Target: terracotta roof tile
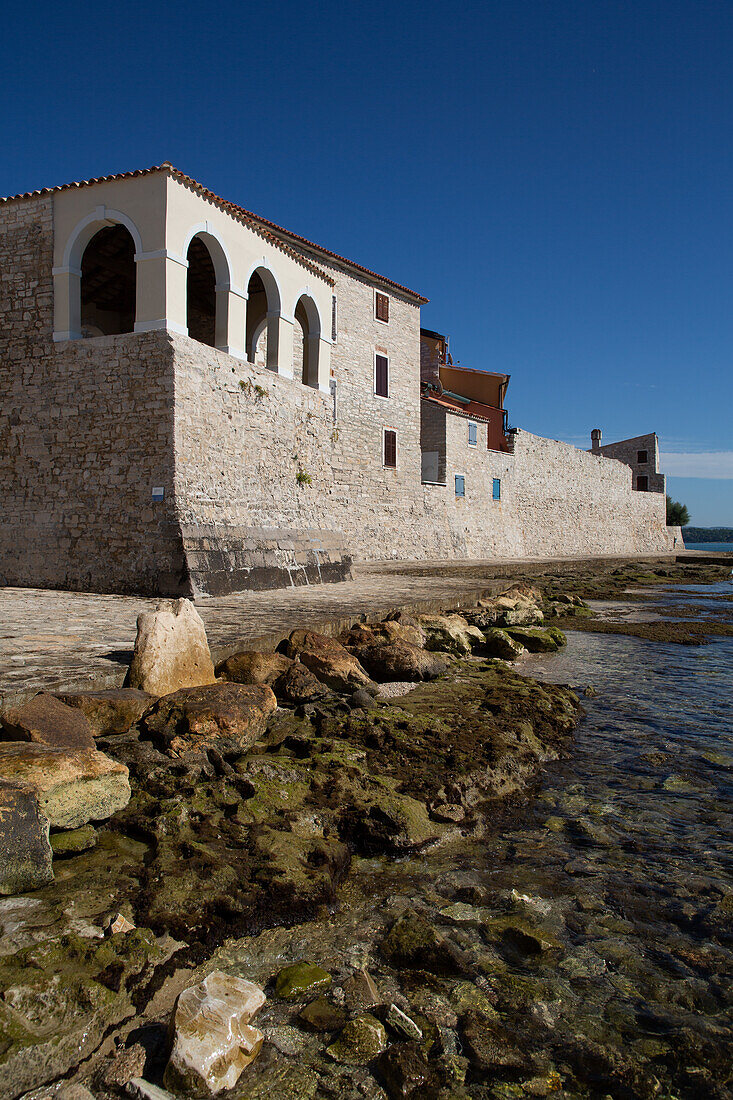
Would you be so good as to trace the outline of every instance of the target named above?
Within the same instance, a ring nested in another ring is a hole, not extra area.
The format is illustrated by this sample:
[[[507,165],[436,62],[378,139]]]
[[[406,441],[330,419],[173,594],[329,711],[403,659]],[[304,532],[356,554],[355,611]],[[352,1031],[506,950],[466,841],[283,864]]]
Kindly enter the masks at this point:
[[[289,246],[286,240],[281,240],[280,235],[298,242],[330,259],[356,270],[376,281],[400,291],[420,303],[426,303],[428,299],[400,284],[336,253],[241,207],[222,198],[176,168],[167,161],[159,165],[144,169],[98,177],[0,198],[0,204],[47,195],[79,187],[137,177],[163,171],[169,172],[172,176],[233,216],[245,222],[312,272],[332,285],[334,281],[324,272]]]

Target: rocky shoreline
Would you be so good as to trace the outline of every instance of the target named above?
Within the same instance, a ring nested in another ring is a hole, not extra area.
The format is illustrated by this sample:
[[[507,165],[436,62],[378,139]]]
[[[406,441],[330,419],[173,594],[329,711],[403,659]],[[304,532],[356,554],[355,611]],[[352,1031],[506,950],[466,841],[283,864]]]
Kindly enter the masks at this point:
[[[526,652],[551,652],[565,643],[562,630],[599,626],[583,599],[616,597],[629,586],[712,581],[727,575],[724,567],[666,567],[652,573],[627,567],[574,581],[549,578],[542,591],[520,584],[462,614],[412,617],[402,612],[380,624],[356,624],[338,639],[295,630],[276,653],[235,653],[215,669],[194,622],[176,664],[155,620],[141,625],[129,689],[39,697],[1,719],[0,788],[13,839],[1,872],[6,899],[0,903],[0,1097],[68,1095],[85,1087],[95,1098],[150,1095],[165,1081],[177,1094],[209,1095],[214,1089],[165,1067],[179,1032],[177,998],[215,973],[256,983],[269,997],[257,1016],[267,1024],[231,1084],[233,1097],[367,1096],[584,1095],[559,1089],[557,1069],[524,1056],[501,1020],[496,951],[531,956],[556,951],[558,942],[525,903],[508,902],[503,917],[482,911],[484,898],[456,894],[454,917],[463,937],[447,936],[417,907],[403,904],[373,917],[380,964],[378,988],[363,959],[348,961],[349,913],[363,912],[368,899],[351,897],[352,868],[412,859],[485,833],[537,784],[543,765],[568,753],[583,708],[572,690],[524,677],[507,663]],[[340,964],[309,952],[282,967],[308,927],[345,937]],[[496,1092],[505,1077],[523,1091]],[[252,944],[269,944],[253,964]],[[240,1012],[240,1029],[255,1026]]]

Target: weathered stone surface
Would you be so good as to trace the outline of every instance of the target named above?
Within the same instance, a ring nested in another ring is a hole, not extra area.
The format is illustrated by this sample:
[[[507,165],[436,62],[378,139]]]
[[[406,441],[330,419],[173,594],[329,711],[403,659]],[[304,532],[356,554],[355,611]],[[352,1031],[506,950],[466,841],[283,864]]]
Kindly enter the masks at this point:
[[[398,919],[380,945],[382,953],[392,965],[413,969],[423,969],[439,974],[451,974],[464,973],[467,968],[460,952],[441,935],[425,917],[415,911],[409,911]]]
[[[303,664],[299,661],[292,661],[290,666],[276,681],[274,685],[275,694],[280,701],[294,705],[304,704],[318,700],[329,694],[329,688],[323,683]]]
[[[429,1072],[425,1056],[418,1042],[399,1042],[379,1056],[376,1065],[377,1074],[384,1083],[390,1100],[405,1100],[419,1095],[419,1090],[427,1083]]]
[[[58,693],[55,697],[67,706],[79,709],[90,724],[94,736],[99,737],[125,733],[136,723],[145,710],[155,700],[156,696],[133,688],[114,688],[105,690],[70,693]]]
[[[343,985],[343,989],[347,1004],[352,1011],[360,1009],[362,1010],[370,1008],[383,1002],[375,983],[368,971],[361,970],[350,977]]]
[[[243,651],[229,656],[216,666],[216,676],[226,681],[243,684],[266,684],[272,688],[278,678],[293,665],[293,659],[277,652],[271,653],[255,651]]]
[[[386,1031],[382,1023],[370,1014],[366,1013],[349,1021],[342,1030],[336,1041],[327,1048],[327,1053],[337,1062],[354,1065],[366,1065],[385,1050],[387,1043]]]
[[[130,1081],[141,1077],[144,1071],[146,1062],[146,1051],[142,1044],[134,1043],[130,1046],[118,1051],[104,1068],[101,1075],[105,1086],[109,1088],[124,1088]]]
[[[344,1027],[347,1017],[344,1009],[331,1003],[325,996],[320,996],[302,1009],[298,1018],[302,1024],[314,1031],[338,1031]]]
[[[406,1039],[415,1040],[421,1040],[423,1036],[422,1031],[414,1021],[395,1004],[390,1004],[387,1013],[386,1021],[392,1030],[396,1032]]]
[[[476,648],[483,644],[483,635],[479,629],[470,625],[463,616],[455,614],[437,615],[421,616],[420,623],[426,634],[426,649],[443,651],[459,656],[467,656]]]
[[[517,642],[530,652],[555,652],[565,641],[565,636],[556,628],[541,629],[535,628],[512,627],[507,629],[507,633]]]
[[[249,1023],[266,1001],[263,991],[251,982],[215,970],[200,983],[184,991],[177,999],[172,1022],[173,1042],[170,1058],[164,1074],[164,1084],[175,1093],[179,1090],[197,1095],[213,1095],[235,1085],[243,1069],[255,1059],[262,1045],[264,1035]]]
[[[370,676],[378,682],[405,681],[418,681],[435,679],[446,672],[451,660],[442,654],[428,651],[402,641],[387,643],[376,641],[367,643],[349,646],[349,651],[354,654]]]
[[[49,836],[54,858],[74,855],[93,848],[97,843],[96,831],[93,826],[88,824],[78,828],[54,833]]]
[[[300,660],[319,680],[334,690],[350,694],[359,688],[372,685],[372,681],[357,659],[342,645],[336,639],[312,632],[296,630],[292,632],[285,646],[286,654],[292,657],[298,656]]]
[[[542,596],[539,590],[527,585],[518,584],[513,586],[505,592],[494,598],[480,601],[479,605],[482,610],[481,621],[479,625],[486,626],[493,624],[499,626],[518,626],[542,623],[544,617],[542,609]]]
[[[49,824],[47,818],[41,813],[35,793],[0,781],[0,895],[9,895],[39,888],[53,881],[52,860],[52,850],[49,841]]]
[[[420,648],[424,648],[426,635],[417,621],[402,613],[396,613],[402,616],[400,620],[396,618],[377,623],[356,623],[348,631],[344,631],[338,640],[346,647],[375,644],[379,643],[390,644],[400,642]]]
[[[246,752],[263,733],[269,716],[276,709],[277,701],[272,689],[265,684],[245,685],[226,682],[179,690],[158,700],[142,719],[143,733],[166,755],[176,757],[192,752],[200,752],[211,747],[226,755]]]
[[[142,613],[138,618],[134,653],[129,672],[129,686],[160,696],[186,688],[210,684],[216,680],[203,622],[190,599],[160,601],[155,611]]]
[[[510,1032],[502,1027],[500,1023],[488,1020],[484,1016],[469,1012],[464,1020],[463,1031],[463,1042],[464,1048],[472,1064],[479,1073],[490,1075],[509,1070],[519,1071],[531,1068],[531,1057],[516,1046]]]
[[[136,1077],[127,1082],[125,1088],[125,1092],[135,1100],[178,1100],[169,1091],[147,1081],[140,1077]]]
[[[323,989],[329,986],[331,982],[331,975],[321,967],[304,961],[282,968],[278,973],[275,980],[275,991],[278,997],[288,1000],[294,1000]]]
[[[0,779],[35,793],[42,813],[47,817],[51,825],[58,828],[73,829],[92,821],[104,820],[128,804],[130,797],[130,788],[127,768],[94,749],[72,751],[30,744],[6,743],[0,745]]]
[[[505,660],[513,661],[524,652],[524,647],[520,640],[509,634],[506,630],[498,628],[489,628],[484,635],[485,642],[484,651],[487,656],[495,657]]]
[[[94,748],[94,739],[91,726],[85,716],[76,709],[67,706],[52,695],[40,693],[23,706],[0,715],[0,739],[7,741],[22,741],[48,746],[72,749]]]

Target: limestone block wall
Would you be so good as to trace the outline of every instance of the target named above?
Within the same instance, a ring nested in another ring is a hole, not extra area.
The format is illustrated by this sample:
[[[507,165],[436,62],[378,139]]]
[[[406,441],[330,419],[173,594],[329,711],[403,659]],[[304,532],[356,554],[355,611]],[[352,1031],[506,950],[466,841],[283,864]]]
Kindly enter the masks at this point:
[[[64,345],[53,344],[53,210],[51,197],[41,197],[6,205],[0,224],[0,393],[0,498],[3,522],[0,526],[0,584],[50,586],[125,592],[175,588],[184,562],[170,525],[172,500],[153,506],[151,485],[172,484],[172,422],[173,378],[166,334],[108,337]]]

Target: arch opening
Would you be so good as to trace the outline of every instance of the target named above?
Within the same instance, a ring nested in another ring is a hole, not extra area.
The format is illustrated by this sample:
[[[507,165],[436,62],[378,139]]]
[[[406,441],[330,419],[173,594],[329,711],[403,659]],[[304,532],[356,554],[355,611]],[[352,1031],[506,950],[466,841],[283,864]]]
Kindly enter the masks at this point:
[[[306,295],[302,295],[297,302],[294,314],[293,359],[293,376],[304,384],[313,388],[318,388],[319,377],[320,321],[315,301]]]
[[[135,243],[128,229],[119,223],[101,228],[89,241],[83,253],[81,263],[80,312],[81,332],[83,336],[115,335],[134,331],[136,312],[136,280]]]
[[[247,289],[246,352],[247,360],[274,371],[278,371],[278,359],[280,300],[279,290],[272,274],[266,268],[258,268],[252,274],[249,280]]]
[[[217,311],[216,274],[213,259],[207,246],[199,236],[194,236],[189,245],[186,258],[188,262],[187,281],[187,328],[190,337],[212,347],[216,346]]]

